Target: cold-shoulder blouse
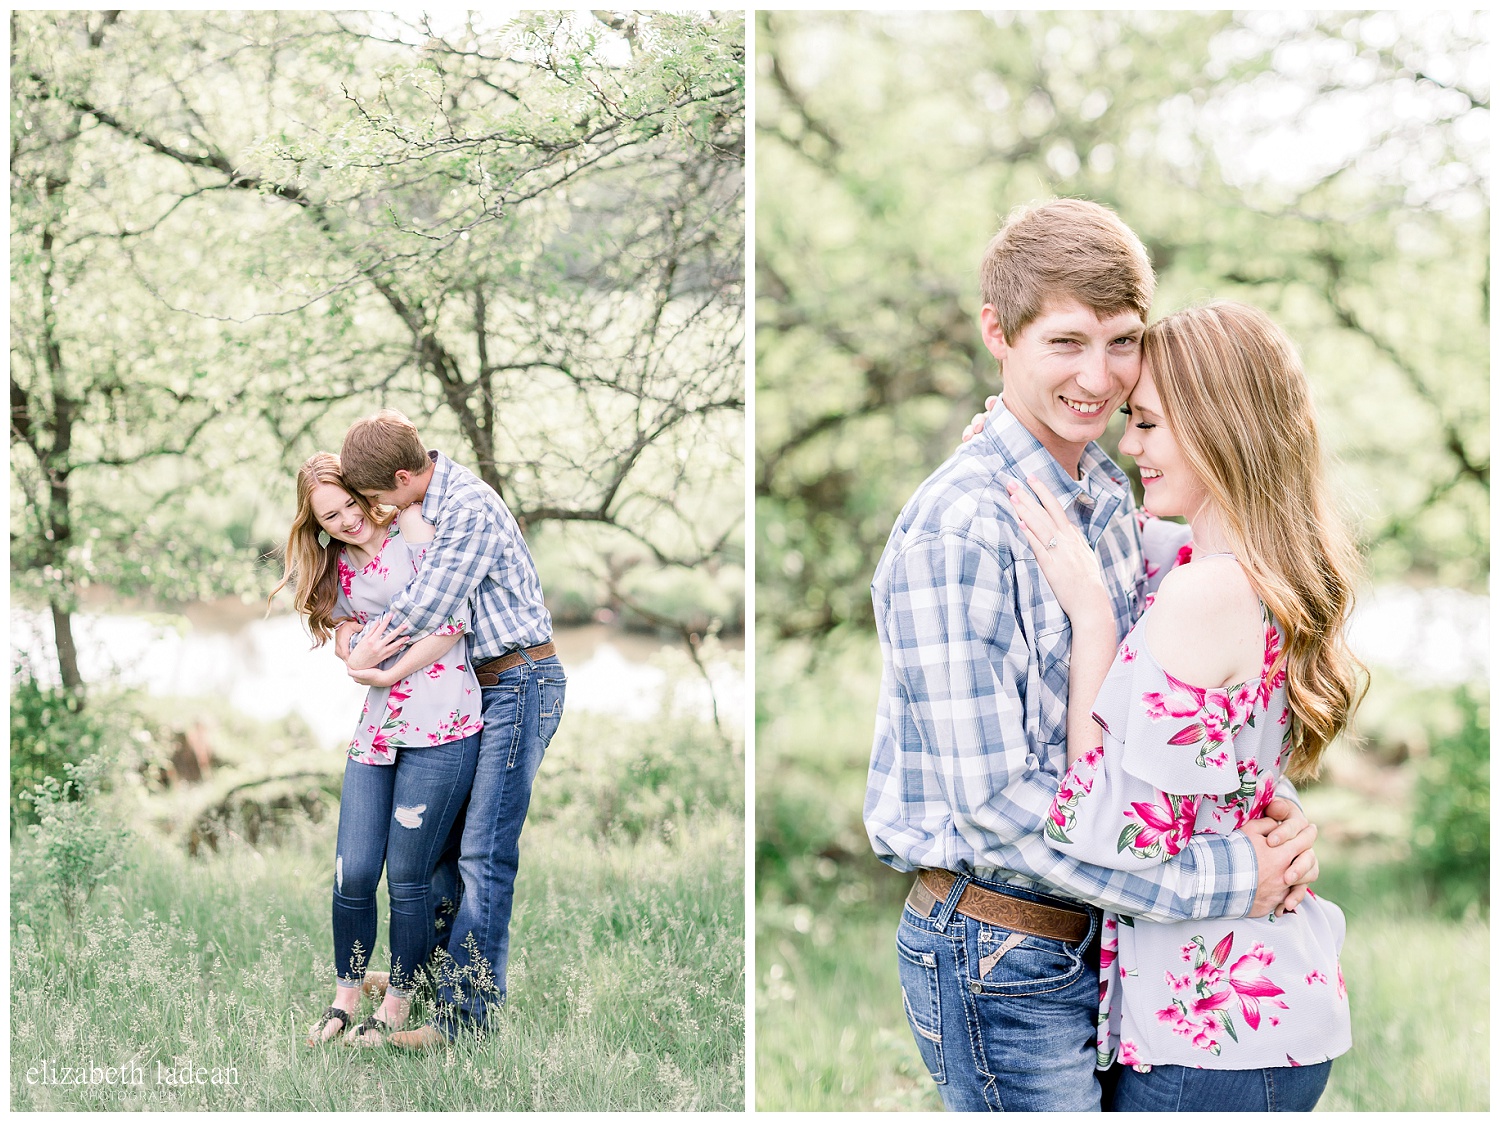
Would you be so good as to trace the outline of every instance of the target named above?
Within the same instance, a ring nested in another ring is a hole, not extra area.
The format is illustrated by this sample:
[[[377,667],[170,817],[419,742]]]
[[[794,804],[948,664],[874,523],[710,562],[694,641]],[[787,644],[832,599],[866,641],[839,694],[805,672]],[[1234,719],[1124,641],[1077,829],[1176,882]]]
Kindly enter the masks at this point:
[[[1094,707],[1093,718],[1104,730],[1103,745],[1076,759],[1062,779],[1044,834],[1055,850],[1104,867],[1129,869],[1174,859],[1195,833],[1227,834],[1262,813],[1286,767],[1292,734],[1279,629],[1263,608],[1264,658],[1259,676],[1234,686],[1206,689],[1175,678],[1155,660],[1145,639],[1149,606],[1122,642]],[[1349,1007],[1338,960],[1346,926],[1339,907],[1311,893],[1295,912],[1255,919],[1202,919],[1163,924],[1106,912],[1101,948],[1098,1062],[1233,1069],[1308,1065],[1339,1055],[1351,1046]]]
[[[428,747],[464,738],[482,729],[481,693],[468,656],[468,622],[462,618],[450,617],[433,634],[464,634],[444,656],[388,687],[371,686],[348,750],[349,759],[368,764],[394,764],[397,749]],[[340,589],[335,614],[351,617],[362,625],[379,616],[420,569],[426,546],[409,543],[393,520],[377,555],[361,568],[354,568],[345,549],[340,551],[337,564]],[[392,665],[399,656],[394,654],[387,662]]]

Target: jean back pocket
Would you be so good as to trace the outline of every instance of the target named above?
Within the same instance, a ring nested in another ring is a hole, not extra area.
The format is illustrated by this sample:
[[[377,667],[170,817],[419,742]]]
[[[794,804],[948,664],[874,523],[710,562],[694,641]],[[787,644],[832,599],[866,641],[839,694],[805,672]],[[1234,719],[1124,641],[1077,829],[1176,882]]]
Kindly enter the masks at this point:
[[[941,1036],[941,1012],[937,960],[935,954],[910,948],[897,936],[898,968],[906,1014],[922,1059],[935,1083],[946,1083]]]

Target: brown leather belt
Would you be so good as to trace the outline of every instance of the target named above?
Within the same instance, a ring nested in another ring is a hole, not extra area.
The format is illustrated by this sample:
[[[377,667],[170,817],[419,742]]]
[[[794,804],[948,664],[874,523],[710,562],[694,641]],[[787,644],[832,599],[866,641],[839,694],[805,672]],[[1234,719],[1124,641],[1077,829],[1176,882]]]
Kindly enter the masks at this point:
[[[978,921],[1024,933],[1069,942],[1081,942],[1089,933],[1090,917],[1085,913],[1046,905],[992,891],[971,882],[963,891],[954,911]],[[926,917],[931,915],[933,904],[944,901],[957,877],[947,870],[921,869],[908,897],[908,902],[918,914]]]
[[[475,667],[475,674],[481,686],[494,686],[498,684],[500,675],[524,662],[523,652],[515,651]],[[529,656],[534,662],[556,655],[556,649],[552,640],[525,650],[524,654]]]

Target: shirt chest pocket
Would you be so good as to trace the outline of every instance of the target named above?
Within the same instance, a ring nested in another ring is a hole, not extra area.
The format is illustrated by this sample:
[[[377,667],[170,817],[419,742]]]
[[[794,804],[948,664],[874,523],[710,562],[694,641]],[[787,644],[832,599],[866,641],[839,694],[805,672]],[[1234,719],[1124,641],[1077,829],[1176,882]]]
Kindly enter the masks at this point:
[[[1070,664],[1071,628],[1065,616],[1059,610],[1057,618],[1047,619],[1033,634],[1030,663],[1028,667],[1026,719],[1042,768],[1060,775],[1065,766],[1068,686]]]

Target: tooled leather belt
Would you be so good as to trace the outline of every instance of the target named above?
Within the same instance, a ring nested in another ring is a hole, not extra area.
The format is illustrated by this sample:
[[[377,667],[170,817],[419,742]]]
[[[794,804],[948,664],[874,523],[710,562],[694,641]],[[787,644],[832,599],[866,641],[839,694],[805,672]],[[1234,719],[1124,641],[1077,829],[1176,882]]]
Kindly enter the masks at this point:
[[[515,651],[474,667],[480,686],[494,686],[498,684],[500,676],[507,671],[523,663],[525,659],[521,651]],[[525,650],[524,654],[535,662],[556,655],[556,649],[552,640]]]
[[[955,911],[978,921],[1033,935],[1069,942],[1081,942],[1088,934],[1091,920],[1088,914],[1038,903],[989,890],[971,882],[962,891]],[[945,900],[957,877],[947,870],[921,869],[907,900],[921,916],[930,916],[933,904]]]

